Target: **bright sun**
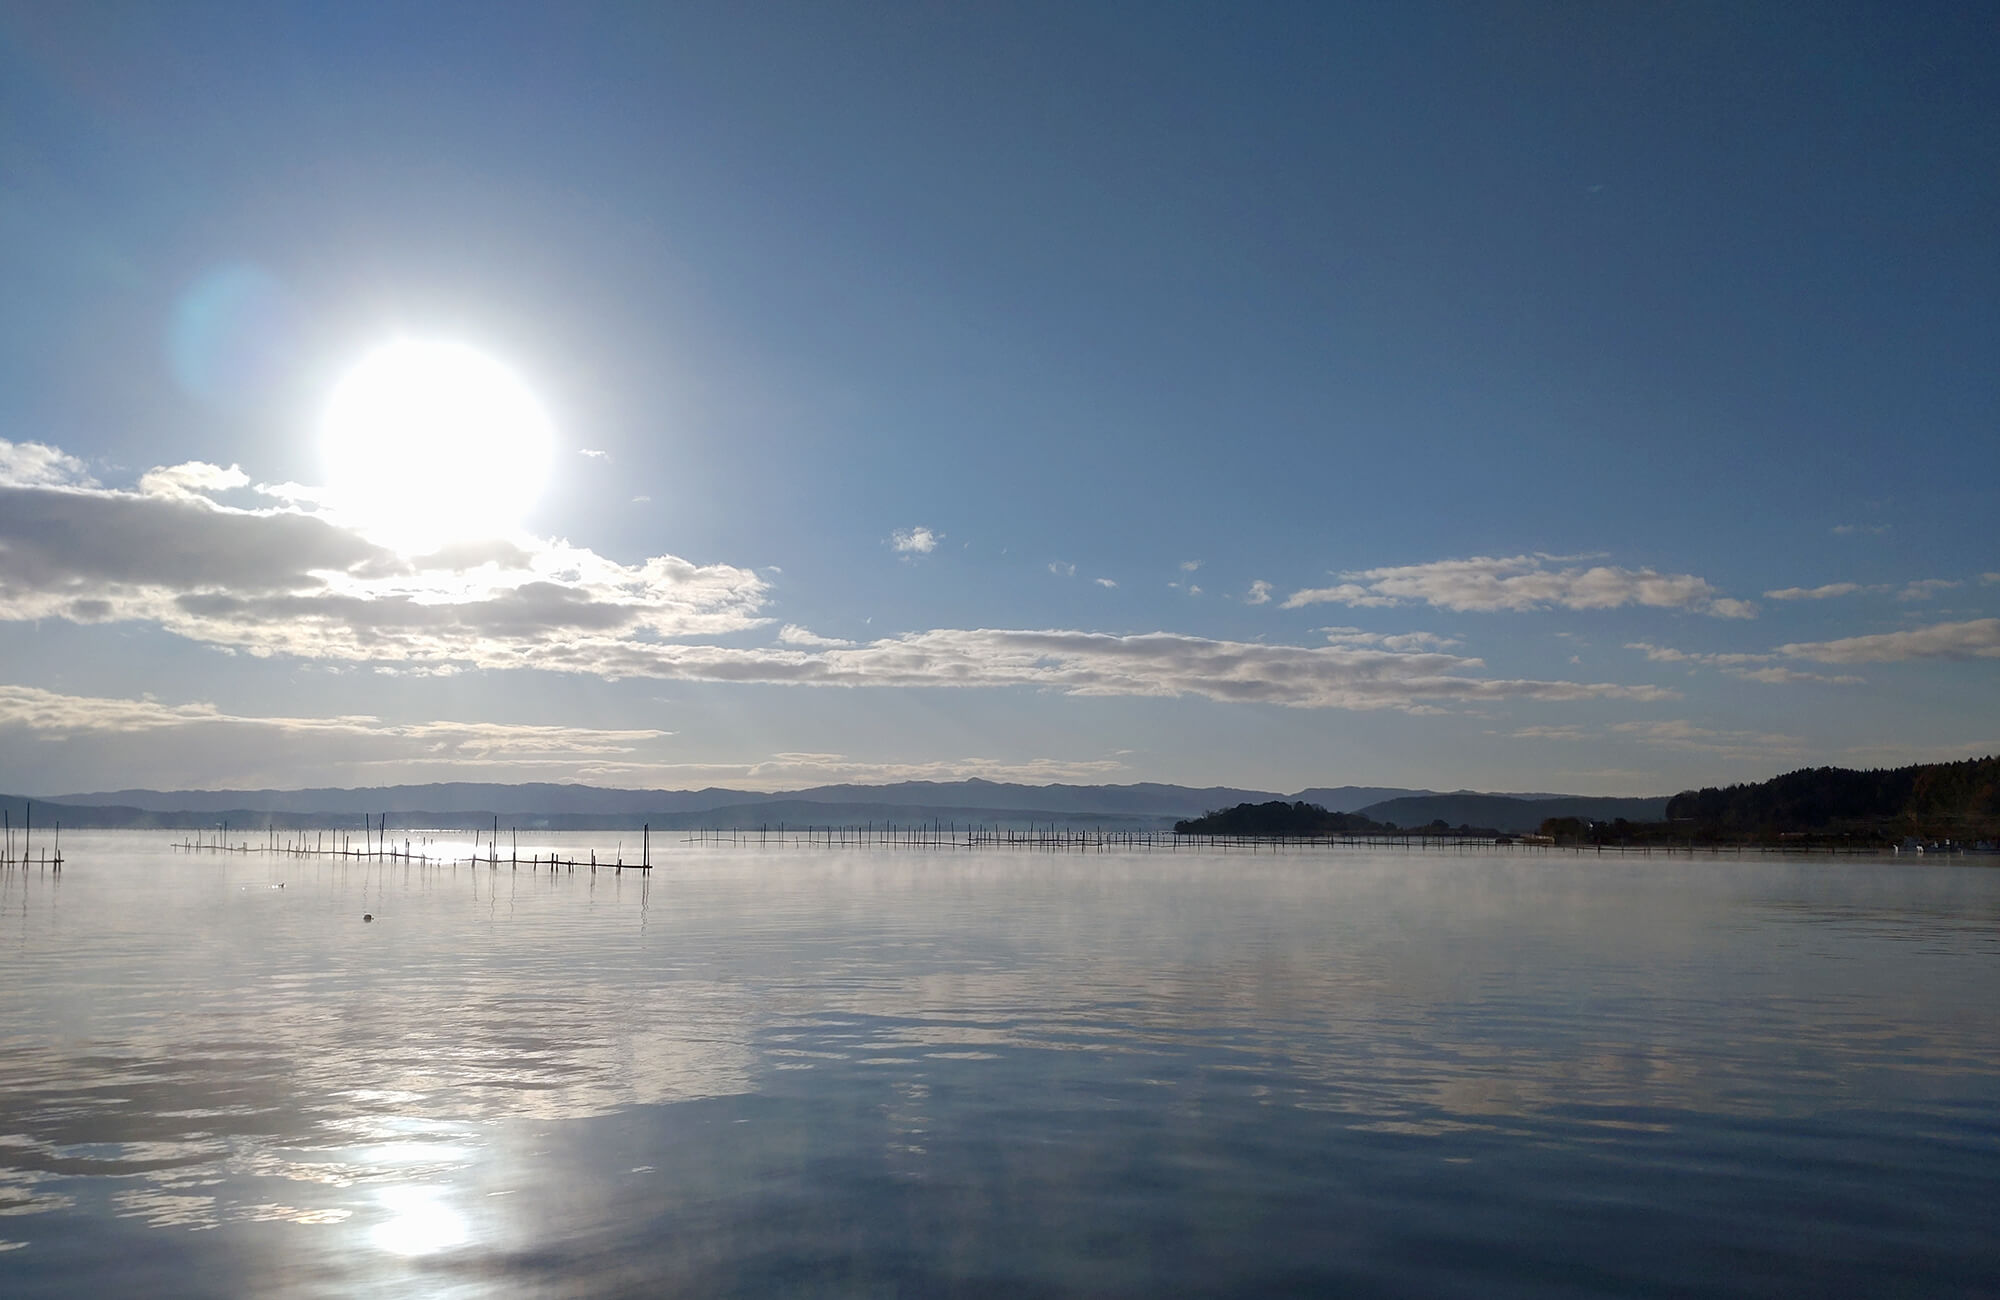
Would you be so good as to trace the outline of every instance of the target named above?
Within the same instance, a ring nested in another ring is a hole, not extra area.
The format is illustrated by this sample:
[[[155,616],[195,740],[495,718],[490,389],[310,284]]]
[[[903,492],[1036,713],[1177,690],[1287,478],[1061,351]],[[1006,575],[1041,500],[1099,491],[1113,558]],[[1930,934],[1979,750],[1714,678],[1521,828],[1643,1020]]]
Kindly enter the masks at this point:
[[[401,339],[367,353],[334,387],[320,425],[331,507],[369,535],[409,554],[503,535],[518,526],[540,492],[552,459],[554,432],[550,420],[531,391],[507,368],[472,348],[454,342]]]

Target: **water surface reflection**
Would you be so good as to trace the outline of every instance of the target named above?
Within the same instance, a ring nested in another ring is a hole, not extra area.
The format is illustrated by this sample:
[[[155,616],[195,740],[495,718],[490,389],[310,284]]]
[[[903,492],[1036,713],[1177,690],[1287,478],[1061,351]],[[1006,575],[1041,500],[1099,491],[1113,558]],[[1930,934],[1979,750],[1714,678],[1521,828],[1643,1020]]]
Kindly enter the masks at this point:
[[[1969,1208],[2000,1172],[2000,872],[1842,862],[1339,853],[1213,857],[657,848],[654,875],[170,855],[155,836],[78,836],[68,873],[1,875],[0,1278],[14,1295],[129,1282],[120,1269],[177,1268],[190,1293],[635,1292],[1140,1292],[1348,1285],[1381,1292],[1542,1291],[1559,1275],[1595,1291],[1799,1289],[1826,1269],[1949,1293],[2000,1262]]]

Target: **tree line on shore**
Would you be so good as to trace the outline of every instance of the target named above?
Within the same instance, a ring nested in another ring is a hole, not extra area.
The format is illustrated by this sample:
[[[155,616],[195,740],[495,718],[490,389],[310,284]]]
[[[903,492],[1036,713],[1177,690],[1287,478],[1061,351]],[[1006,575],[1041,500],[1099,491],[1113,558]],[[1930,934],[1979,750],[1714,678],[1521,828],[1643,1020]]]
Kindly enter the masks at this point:
[[[1827,767],[1802,769],[1760,782],[1685,791],[1669,801],[1663,821],[1595,821],[1578,817],[1548,818],[1539,833],[1560,843],[1654,845],[1701,843],[1766,843],[1867,846],[1894,843],[1902,839],[1973,841],[2000,839],[2000,755],[1960,761],[1864,771]],[[1400,827],[1355,813],[1336,813],[1306,802],[1242,804],[1175,823],[1178,834],[1289,838],[1398,835],[1499,836],[1494,830],[1436,823],[1420,827]]]

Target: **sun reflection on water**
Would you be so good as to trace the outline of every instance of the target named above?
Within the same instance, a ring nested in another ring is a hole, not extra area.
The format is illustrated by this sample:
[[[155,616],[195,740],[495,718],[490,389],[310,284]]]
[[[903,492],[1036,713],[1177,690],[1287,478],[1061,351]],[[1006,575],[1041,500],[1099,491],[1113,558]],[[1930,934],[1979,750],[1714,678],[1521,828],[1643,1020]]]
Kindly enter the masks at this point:
[[[433,1254],[463,1246],[471,1240],[471,1233],[467,1219],[449,1204],[443,1189],[427,1185],[401,1185],[377,1189],[374,1198],[388,1216],[370,1231],[370,1241],[378,1248],[392,1254],[409,1257]]]

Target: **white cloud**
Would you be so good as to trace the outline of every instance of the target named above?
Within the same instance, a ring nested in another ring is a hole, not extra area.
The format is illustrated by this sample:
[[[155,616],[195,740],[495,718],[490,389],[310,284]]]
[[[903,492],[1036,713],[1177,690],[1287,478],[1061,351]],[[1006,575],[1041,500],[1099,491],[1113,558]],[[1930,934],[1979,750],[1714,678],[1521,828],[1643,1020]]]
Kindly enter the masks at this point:
[[[1792,643],[1778,647],[1778,654],[1816,662],[1845,664],[1932,659],[2000,658],[2000,617],[1954,622],[1895,632],[1852,637],[1820,642]]]
[[[747,766],[742,774],[761,788],[772,788],[777,781],[789,786],[838,783],[883,784],[907,781],[954,781],[972,779],[1029,784],[1097,782],[1127,769],[1118,759],[1070,760],[1040,758],[1017,761],[978,757],[915,762],[886,762],[861,760],[839,753],[780,753]]]
[[[1626,644],[1626,650],[1639,650],[1655,664],[1693,664],[1702,668],[1717,668],[1729,676],[1752,682],[1767,682],[1771,684],[1798,684],[1809,681],[1822,686],[1862,686],[1864,680],[1855,676],[1830,676],[1775,664],[1776,654],[1705,654],[1696,650],[1680,650],[1637,640]]]
[[[861,760],[838,754],[780,753],[747,762],[678,762],[665,750],[673,732],[435,721],[394,724],[369,716],[302,717],[234,715],[206,703],[165,704],[156,700],[70,696],[31,687],[0,685],[0,733],[81,749],[91,757],[88,766],[180,788],[269,782],[274,770],[303,785],[338,780],[424,780],[455,771],[478,770],[485,779],[527,780],[540,778],[622,784],[729,784],[757,790],[836,782],[981,779],[1034,783],[1099,781],[1126,768],[1118,759],[995,758],[977,757],[901,763]]]
[[[1962,581],[1943,579],[1928,579],[1908,582],[1897,594],[1897,599],[1901,601],[1915,601],[1928,599],[1939,592],[1956,588],[1963,585]]]
[[[1093,579],[1094,583],[1107,589],[1114,589],[1119,585],[1115,580],[1107,577],[1098,577]]]
[[[539,656],[533,666],[611,676],[851,687],[1034,687],[1083,696],[1200,696],[1227,702],[1275,704],[1301,708],[1415,708],[1427,701],[1472,702],[1511,698],[1554,700],[1676,698],[1673,692],[1652,686],[1488,678],[1473,675],[1484,663],[1476,658],[1347,646],[1306,647],[1222,641],[1162,632],[1130,636],[1060,630],[937,629],[824,652],[586,639]]]
[[[897,530],[890,539],[895,551],[904,554],[931,554],[945,535],[922,526],[912,528]]]
[[[1711,729],[1684,720],[1666,721],[1628,722],[1612,724],[1607,730],[1654,746],[1727,758],[1756,759],[1784,757],[1799,754],[1807,748],[1805,742],[1797,737],[1781,734]]]
[[[1057,576],[1066,577],[1073,577],[1076,572],[1076,566],[1072,563],[1066,563],[1059,561],[1052,561],[1047,565],[1049,572]]]
[[[1840,524],[1832,527],[1831,532],[1837,535],[1854,535],[1859,534],[1882,535],[1892,531],[1892,525],[1888,524],[1860,525],[1856,524]]]
[[[1722,597],[1708,581],[1690,574],[1663,574],[1650,569],[1633,570],[1609,565],[1554,567],[1560,557],[1521,555],[1509,557],[1480,557],[1341,573],[1339,585],[1296,592],[1283,603],[1287,609],[1323,602],[1375,607],[1418,602],[1457,612],[1527,611],[1554,608],[1578,610],[1607,609],[1630,605],[1691,610],[1725,618],[1751,618],[1758,612],[1754,603]]]
[[[2000,584],[2000,572],[1987,572],[1981,574],[1979,579],[1982,584],[1987,585]]]
[[[525,666],[547,647],[590,636],[654,639],[723,633],[757,626],[768,583],[752,572],[725,565],[699,566],[669,555],[626,566],[564,542],[522,539],[453,546],[416,559],[400,556],[319,515],[288,508],[249,510],[221,506],[201,495],[201,485],[240,486],[241,472],[197,465],[151,472],[149,494],[79,486],[0,486],[0,620],[66,619],[77,622],[147,621],[193,641],[255,654],[405,665]]]
[[[1459,644],[1458,640],[1424,632],[1397,634],[1372,633],[1349,627],[1329,627],[1320,629],[1330,642],[1347,645],[1376,646],[1395,651],[1434,650],[1453,648]]]
[[[1845,596],[1866,590],[1861,585],[1853,582],[1837,582],[1811,588],[1793,587],[1765,591],[1765,598],[1778,601],[1819,600]]]
[[[24,731],[42,738],[65,739],[94,736],[130,737],[154,732],[226,732],[236,741],[256,744],[252,731],[291,746],[335,746],[342,761],[356,760],[464,764],[500,759],[512,761],[573,760],[632,754],[644,745],[671,735],[669,731],[647,729],[621,730],[463,722],[388,723],[372,716],[300,717],[253,717],[228,714],[209,703],[166,704],[150,698],[135,699],[73,696],[25,686],[0,685],[0,729]]]
[[[1780,665],[1770,665],[1762,667],[1726,667],[1721,670],[1731,676],[1763,683],[1780,684],[1812,683],[1816,684],[1855,685],[1865,684],[1865,679],[1854,675],[1828,675],[1799,670]]]
[[[804,627],[794,624],[787,624],[779,632],[777,640],[786,645],[823,648],[839,648],[850,647],[857,643],[852,641],[816,635]]]
[[[1642,652],[1651,662],[1685,664],[1726,669],[1771,663],[1776,656],[1769,653],[1754,653],[1744,652],[1716,653],[1685,651],[1641,641],[1625,643],[1625,648]]]
[[[0,486],[33,487],[68,486],[86,486],[90,484],[81,461],[52,446],[35,442],[16,442],[0,439]]]
[[[1626,650],[1638,650],[1655,664],[1695,664],[1701,668],[1718,668],[1730,676],[1751,682],[1771,682],[1775,684],[1795,684],[1799,682],[1817,682],[1826,686],[1860,686],[1862,679],[1855,676],[1828,676],[1775,664],[1776,654],[1705,654],[1696,650],[1680,650],[1636,640],[1626,643]]]
[[[1274,585],[1269,582],[1261,579],[1252,581],[1248,592],[1244,598],[1244,603],[1251,605],[1259,605],[1269,602]]]
[[[578,448],[579,454],[587,459],[609,460],[609,453],[604,450],[588,448]]]
[[[1364,587],[1354,584],[1341,584],[1333,587],[1305,589],[1293,593],[1282,603],[1281,608],[1294,609],[1321,603],[1336,603],[1356,607],[1387,607],[1402,603],[1395,598],[1376,594]]]
[[[768,580],[749,569],[659,556],[628,566],[563,541],[515,540],[459,545],[423,557],[403,557],[317,515],[293,508],[235,509],[200,496],[200,482],[236,484],[236,472],[175,467],[168,491],[151,495],[83,486],[0,486],[0,620],[139,621],[226,652],[360,666],[407,675],[522,668],[597,676],[830,686],[1031,687],[1078,695],[1181,696],[1307,708],[1408,709],[1509,698],[1552,700],[1673,698],[1661,687],[1483,677],[1483,661],[1438,652],[1445,641],[1426,632],[1311,648],[1211,640],[1165,632],[1128,637],[1060,630],[937,629],[850,646],[788,624],[775,647],[735,647],[690,640],[762,627]]]
[[[1179,568],[1184,572],[1193,573],[1202,567],[1203,561],[1198,559],[1193,559],[1180,562]]]
[[[225,468],[206,462],[193,461],[148,471],[139,479],[138,490],[142,495],[187,499],[248,486],[250,480],[237,464]]]

